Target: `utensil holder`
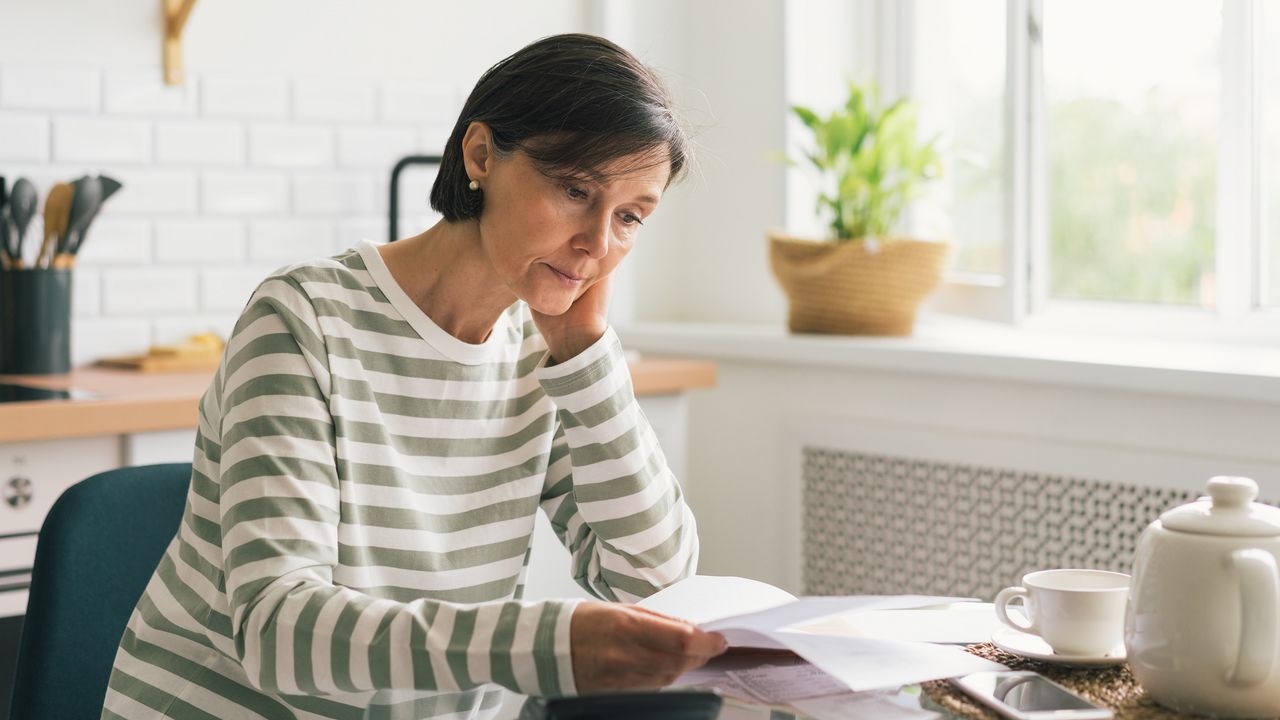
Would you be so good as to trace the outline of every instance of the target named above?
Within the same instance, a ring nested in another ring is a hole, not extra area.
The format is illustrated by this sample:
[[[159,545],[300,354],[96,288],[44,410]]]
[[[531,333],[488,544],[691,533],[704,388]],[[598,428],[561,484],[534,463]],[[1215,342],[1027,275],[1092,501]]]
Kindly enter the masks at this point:
[[[71,336],[72,271],[68,269],[41,269],[4,270],[0,284],[0,372],[8,374],[56,374],[69,372],[71,368],[70,340]]]

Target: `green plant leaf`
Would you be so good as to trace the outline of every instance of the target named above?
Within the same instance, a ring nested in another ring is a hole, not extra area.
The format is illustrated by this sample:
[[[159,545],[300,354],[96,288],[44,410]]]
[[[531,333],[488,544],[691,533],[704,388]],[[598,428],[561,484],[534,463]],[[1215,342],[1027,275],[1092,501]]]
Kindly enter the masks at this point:
[[[903,98],[881,109],[879,89],[873,81],[861,84],[850,82],[848,96],[842,106],[824,118],[808,107],[796,105],[790,108],[813,134],[815,150],[802,153],[818,172],[821,191],[816,203],[817,213],[828,216],[833,237],[839,240],[886,233],[895,225],[906,204],[922,194],[924,184],[941,176],[943,171],[940,137],[936,136],[923,143],[918,140],[918,112],[915,105]]]
[[[792,107],[793,112],[797,115],[806,126],[812,129],[820,122],[818,115],[809,108],[797,105]]]

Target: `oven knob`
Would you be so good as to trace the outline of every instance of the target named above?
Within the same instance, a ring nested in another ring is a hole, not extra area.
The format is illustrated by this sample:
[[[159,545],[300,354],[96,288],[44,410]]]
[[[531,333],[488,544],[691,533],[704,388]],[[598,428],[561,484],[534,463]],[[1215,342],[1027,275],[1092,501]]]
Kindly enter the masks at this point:
[[[32,498],[32,484],[30,478],[23,476],[13,476],[3,488],[3,498],[8,505],[14,508],[20,508],[28,504]]]

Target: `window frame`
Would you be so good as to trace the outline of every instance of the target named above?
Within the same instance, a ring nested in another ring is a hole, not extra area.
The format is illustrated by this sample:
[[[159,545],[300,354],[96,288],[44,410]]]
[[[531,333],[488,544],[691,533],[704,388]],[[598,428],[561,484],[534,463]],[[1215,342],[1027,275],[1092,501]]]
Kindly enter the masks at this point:
[[[1280,339],[1280,308],[1267,306],[1268,255],[1265,200],[1263,90],[1263,0],[1223,0],[1220,121],[1215,218],[1215,275],[1220,278],[1247,278],[1247,282],[1217,282],[1215,306],[1201,308],[1132,302],[1071,300],[1050,297],[1049,191],[1045,140],[1047,127],[1042,36],[1044,0],[1007,0],[1004,136],[1006,146],[1004,264],[1002,276],[952,272],[931,302],[932,310],[1043,330],[1181,339],[1273,344]],[[888,96],[911,95],[916,3],[877,0],[866,5],[864,21],[880,29],[872,72]],[[1280,10],[1272,9],[1271,22],[1280,22]],[[908,213],[905,230],[910,231],[913,223]]]

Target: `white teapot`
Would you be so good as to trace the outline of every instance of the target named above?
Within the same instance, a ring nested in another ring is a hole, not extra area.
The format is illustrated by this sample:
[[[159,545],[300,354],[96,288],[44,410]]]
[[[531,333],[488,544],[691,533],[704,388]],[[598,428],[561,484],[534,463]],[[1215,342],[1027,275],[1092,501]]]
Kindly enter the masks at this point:
[[[1165,512],[1142,533],[1137,546],[1125,624],[1125,643],[1129,664],[1136,679],[1154,700],[1176,711],[1240,718],[1274,717],[1280,714],[1280,525],[1280,509],[1253,502],[1259,492],[1256,483],[1248,478],[1214,477],[1208,483],[1209,496]]]

